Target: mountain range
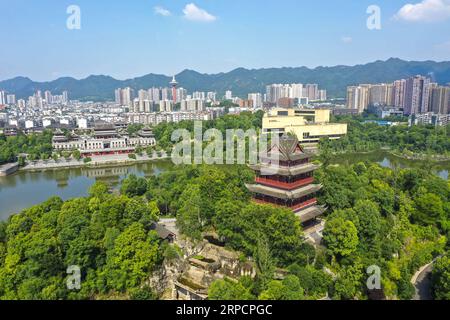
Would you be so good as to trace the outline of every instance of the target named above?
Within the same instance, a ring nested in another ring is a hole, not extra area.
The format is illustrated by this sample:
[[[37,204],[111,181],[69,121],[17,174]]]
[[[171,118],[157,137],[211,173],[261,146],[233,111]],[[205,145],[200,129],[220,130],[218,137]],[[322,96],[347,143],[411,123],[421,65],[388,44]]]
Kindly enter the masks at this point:
[[[320,87],[328,91],[328,96],[334,98],[345,97],[347,86],[363,83],[379,83],[388,82],[420,74],[429,76],[433,81],[443,85],[450,83],[450,61],[445,62],[425,61],[405,61],[394,57],[385,61],[377,61],[366,64],[351,66],[318,67],[313,69],[305,67],[252,69],[238,68],[227,73],[209,74],[204,74],[191,70],[184,70],[176,76],[179,86],[191,91],[215,91],[222,96],[226,90],[232,90],[234,95],[243,97],[247,94],[253,92],[265,92],[265,86],[274,83],[317,83]],[[17,98],[26,98],[38,90],[44,91],[49,90],[54,94],[60,94],[64,89],[68,91],[71,99],[102,101],[114,99],[114,89],[121,87],[130,87],[136,90],[147,89],[153,87],[168,87],[171,80],[170,76],[150,73],[141,77],[124,80],[117,80],[112,77],[103,75],[92,75],[84,79],[79,80],[69,77],[65,77],[47,82],[36,82],[26,77],[18,77],[0,82],[0,89],[16,94]]]

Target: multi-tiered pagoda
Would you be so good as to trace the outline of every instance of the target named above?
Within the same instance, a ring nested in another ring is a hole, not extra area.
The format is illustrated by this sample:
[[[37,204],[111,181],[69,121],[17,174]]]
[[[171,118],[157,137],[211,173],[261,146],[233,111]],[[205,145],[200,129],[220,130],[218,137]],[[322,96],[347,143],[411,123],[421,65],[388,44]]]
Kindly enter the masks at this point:
[[[249,166],[256,172],[256,184],[246,186],[252,192],[254,200],[259,203],[285,207],[290,208],[298,216],[302,223],[305,223],[315,219],[324,213],[325,209],[323,206],[318,206],[316,195],[322,186],[314,183],[313,172],[320,167],[310,162],[312,154],[306,153],[296,137],[288,136],[282,136],[278,144],[273,144],[266,156],[260,155],[260,165]]]

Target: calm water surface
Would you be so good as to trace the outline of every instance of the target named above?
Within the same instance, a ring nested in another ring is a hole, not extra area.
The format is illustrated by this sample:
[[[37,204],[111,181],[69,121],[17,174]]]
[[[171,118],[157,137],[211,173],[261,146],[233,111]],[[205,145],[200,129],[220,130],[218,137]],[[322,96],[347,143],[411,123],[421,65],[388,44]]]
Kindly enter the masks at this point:
[[[118,187],[120,183],[127,175],[132,174],[149,178],[153,176],[157,175],[173,166],[170,161],[158,161],[128,166],[105,168],[85,168],[63,169],[35,172],[21,171],[6,177],[0,177],[0,220],[6,220],[11,214],[19,212],[24,209],[42,202],[53,196],[58,196],[65,200],[73,198],[86,196],[89,187],[97,181],[102,181],[107,183],[113,187]]]
[[[449,175],[450,167],[450,161],[448,162],[430,163],[429,161],[419,160],[409,160],[397,157],[387,152],[383,151],[376,151],[376,152],[356,154],[352,154],[340,155],[331,161],[334,163],[339,164],[354,164],[354,163],[367,161],[379,163],[383,167],[395,168],[393,167],[402,168],[412,168],[423,169],[431,167],[432,171],[439,176],[444,179],[448,179]]]

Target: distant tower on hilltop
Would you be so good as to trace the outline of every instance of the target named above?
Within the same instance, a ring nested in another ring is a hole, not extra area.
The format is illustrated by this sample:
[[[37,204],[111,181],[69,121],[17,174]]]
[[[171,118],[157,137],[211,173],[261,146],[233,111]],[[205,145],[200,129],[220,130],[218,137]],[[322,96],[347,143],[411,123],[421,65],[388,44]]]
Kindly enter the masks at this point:
[[[175,76],[173,76],[173,78],[171,82],[170,83],[170,84],[172,88],[172,94],[174,106],[177,102],[177,87],[178,83],[175,78]]]

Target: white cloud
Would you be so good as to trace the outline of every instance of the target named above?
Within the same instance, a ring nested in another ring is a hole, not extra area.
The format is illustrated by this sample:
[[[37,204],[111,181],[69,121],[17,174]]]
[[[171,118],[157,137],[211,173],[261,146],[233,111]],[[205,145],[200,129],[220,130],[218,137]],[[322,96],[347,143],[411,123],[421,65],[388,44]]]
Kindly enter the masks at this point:
[[[211,22],[216,21],[217,17],[209,13],[205,10],[198,7],[193,3],[189,3],[191,4],[187,4],[183,10],[184,16],[187,19],[193,21],[207,22]]]
[[[160,6],[156,6],[155,8],[154,6],[154,10],[155,14],[163,16],[167,16],[166,17],[171,15],[171,12],[168,10]]]
[[[347,43],[351,43],[353,40],[353,38],[348,36],[345,36],[341,38],[342,42]]]
[[[450,18],[450,0],[423,0],[419,3],[415,4],[408,4],[404,5],[394,17],[394,18],[411,22],[432,22],[443,21]]]

